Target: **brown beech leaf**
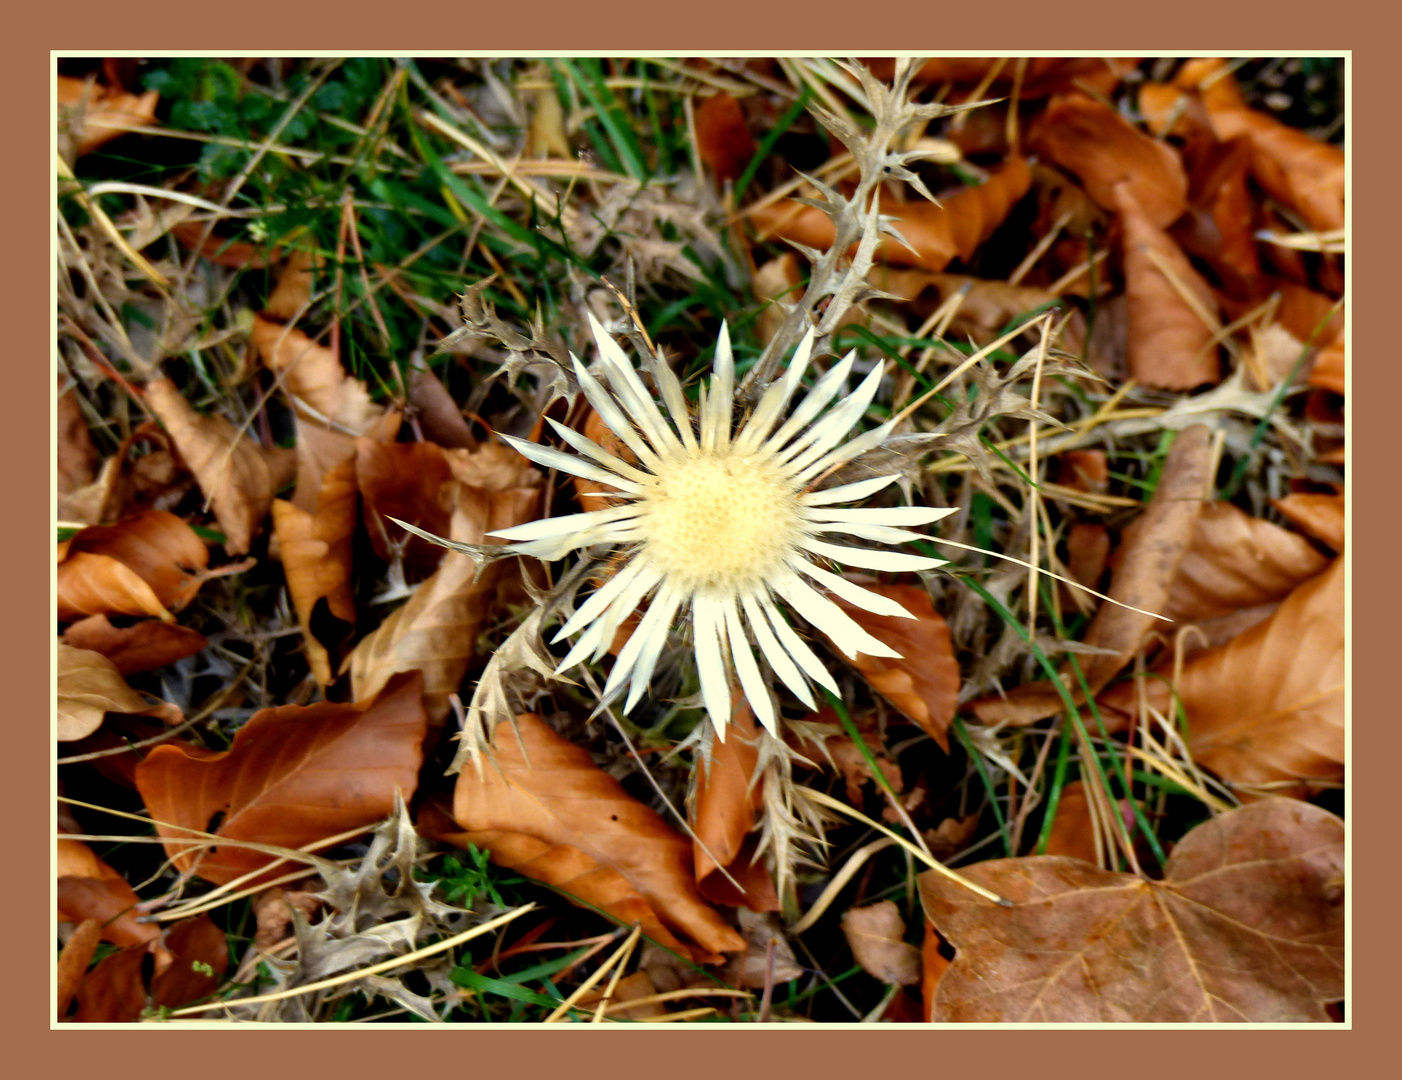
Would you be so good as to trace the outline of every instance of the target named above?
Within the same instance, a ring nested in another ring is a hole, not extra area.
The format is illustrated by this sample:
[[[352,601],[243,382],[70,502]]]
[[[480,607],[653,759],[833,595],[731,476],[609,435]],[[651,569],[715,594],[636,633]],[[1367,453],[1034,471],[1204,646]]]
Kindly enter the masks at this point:
[[[154,124],[159,95],[154,89],[138,96],[116,87],[106,86],[83,79],[59,75],[56,82],[56,101],[61,132],[70,140],[74,157],[81,156],[126,133],[128,128]]]
[[[1297,587],[1270,617],[1221,646],[1198,653],[1183,664],[1176,686],[1186,719],[1193,760],[1231,783],[1248,789],[1265,785],[1278,793],[1305,794],[1311,780],[1340,781],[1344,775],[1345,723],[1344,696],[1344,559],[1338,558],[1325,572]],[[1145,693],[1150,704],[1167,714],[1172,706],[1171,690],[1162,678],[1146,679],[1142,688],[1127,683],[1102,696],[1106,705],[1132,713],[1139,691]]]
[[[434,572],[446,549],[410,534],[389,519],[395,517],[441,537],[448,534],[454,506],[453,468],[444,449],[433,442],[385,443],[364,436],[355,441],[355,476],[363,501],[363,516],[375,555],[386,562],[393,562],[396,549],[401,549],[406,578],[417,582]],[[466,542],[483,543],[478,538]]]
[[[295,848],[386,817],[393,811],[396,790],[409,799],[415,790],[427,725],[422,699],[422,676],[414,673],[394,679],[375,698],[351,704],[325,702],[309,706],[286,706],[258,711],[235,735],[231,749],[220,754],[164,745],[156,747],[136,769],[137,788],[176,866],[219,884],[266,865],[275,856],[227,843],[209,848],[174,841],[198,831],[213,831],[220,837]]]
[[[229,961],[229,946],[224,932],[206,914],[175,923],[166,934],[164,942],[172,957],[171,962],[150,981],[150,997],[155,1005],[170,1008],[177,1008],[208,996],[216,990],[227,969]]]
[[[1324,1022],[1324,1003],[1343,997],[1344,912],[1339,882],[1343,869],[1343,822],[1325,810],[1290,800],[1270,799],[1228,812],[1194,829],[1173,849],[1160,882],[1102,870],[1075,859],[1048,856],[994,860],[965,868],[966,876],[1014,902],[1011,909],[999,907],[933,871],[919,875],[926,915],[956,949],[956,958],[939,982],[933,1019],[943,1022]]]
[[[876,259],[895,265],[916,266],[935,271],[943,270],[956,256],[968,261],[1030,189],[1031,173],[1024,159],[1012,158],[978,187],[964,189],[943,198],[941,206],[930,202],[882,203],[879,211],[894,218],[893,223],[910,246],[890,237],[881,241]],[[830,247],[836,235],[832,220],[821,210],[788,200],[758,209],[750,216],[762,238],[776,236],[822,250]]]
[[[463,830],[453,821],[448,811],[433,801],[425,804],[416,823],[421,835],[464,848],[470,845],[489,852],[493,863],[545,883],[581,905],[599,909],[625,926],[640,923],[646,936],[666,948],[698,961],[710,962],[720,958],[682,942],[665,926],[647,899],[620,873],[600,863],[579,849],[508,829]]]
[[[1212,269],[1226,291],[1239,296],[1257,295],[1262,270],[1257,253],[1253,227],[1255,201],[1246,184],[1252,150],[1244,138],[1218,142],[1208,137],[1195,144],[1202,148],[1189,157],[1190,180],[1189,211],[1174,229],[1174,235],[1187,252],[1205,261]]]
[[[746,951],[741,955],[732,957],[719,974],[722,979],[734,986],[755,989],[787,982],[806,974],[805,969],[796,963],[792,946],[787,937],[783,923],[773,914],[752,912],[746,908],[739,908],[736,914]]]
[[[101,926],[96,919],[90,918],[83,921],[64,945],[57,962],[55,975],[56,989],[56,1015],[60,1020],[64,1019],[82,981],[101,938]]]
[[[92,614],[116,614],[153,616],[171,623],[175,618],[164,606],[151,587],[132,569],[111,556],[81,552],[62,559],[58,565],[57,615],[58,621],[71,621]]]
[[[373,403],[364,384],[347,373],[333,350],[315,341],[301,330],[261,316],[255,316],[251,337],[264,364],[275,373],[298,411],[318,423],[329,423],[358,435],[369,431],[385,412],[384,407]]]
[[[1298,492],[1270,501],[1292,524],[1310,536],[1339,552],[1343,552],[1345,541],[1345,496],[1341,494],[1323,494]]]
[[[156,614],[160,612],[97,608],[85,591],[100,587],[103,578],[93,572],[100,564],[90,560],[79,560],[77,571],[63,569],[82,553],[114,560],[132,571],[149,586],[161,607],[176,612],[188,604],[207,577],[208,548],[184,520],[163,510],[149,509],[109,526],[96,525],[84,528],[71,538],[67,550],[68,558],[59,564],[58,577],[59,619],[73,618],[75,614]],[[85,606],[78,607],[66,598],[66,593],[86,598]],[[122,579],[111,575],[114,584]]]
[[[1213,342],[1214,330],[1203,317],[1216,318],[1218,304],[1212,291],[1174,241],[1144,213],[1127,183],[1114,189],[1124,231],[1123,245],[1128,319],[1128,359],[1130,375],[1139,383],[1164,389],[1187,390],[1219,380],[1217,347]]]
[[[692,819],[695,874],[698,891],[711,902],[731,906],[743,905],[755,911],[777,911],[781,907],[770,875],[762,860],[755,860],[755,845],[750,835],[762,802],[762,781],[755,780],[759,734],[750,705],[741,697],[734,706],[731,735],[723,742],[713,742],[711,760],[698,764]],[[721,871],[721,867],[742,886],[738,890]]]
[[[1311,387],[1326,390],[1343,396],[1347,393],[1346,378],[1346,334],[1341,335],[1320,351],[1316,357],[1309,373],[1308,382]]]
[[[1094,81],[1101,73],[1109,74],[1116,82],[1135,64],[1131,58],[1052,57],[978,57],[959,56],[926,59],[912,77],[915,83],[933,83],[980,84],[993,72],[991,87],[1001,88],[1003,93],[990,96],[1003,96],[1015,78],[1020,82],[1019,96],[1024,100],[1038,99],[1068,88],[1075,82]],[[894,60],[886,57],[863,60],[880,80],[890,82],[894,73]],[[1113,91],[1114,85],[1096,87],[1106,95]]]
[[[1193,537],[1182,558],[1175,582],[1169,592],[1165,614],[1180,623],[1201,621],[1237,610],[1280,601],[1302,582],[1320,573],[1330,561],[1302,537],[1260,518],[1255,518],[1228,502],[1215,502],[1204,505],[1195,523]]]
[[[695,113],[695,129],[697,149],[702,161],[713,170],[719,183],[736,179],[741,175],[756,151],[756,145],[749,131],[739,104],[729,93],[720,92],[702,100]]]
[[[318,639],[311,624],[318,604],[324,600],[328,613],[343,624],[347,633],[353,628],[357,611],[351,582],[353,539],[357,518],[357,492],[354,461],[348,459],[324,475],[315,514],[309,514],[287,500],[273,501],[273,524],[283,568],[301,629],[305,648],[313,675],[323,687],[335,678],[327,644]]]
[[[921,986],[922,1021],[932,1023],[935,998],[938,991],[939,982],[952,963],[941,951],[942,946],[953,952],[927,917],[924,921],[924,933],[921,950],[922,967]]]
[[[1181,431],[1168,453],[1158,485],[1131,538],[1127,542],[1107,594],[1120,603],[1160,615],[1168,605],[1181,560],[1191,541],[1208,485],[1211,456],[1209,428],[1195,424]],[[1098,693],[1128,663],[1151,631],[1164,629],[1169,624],[1117,605],[1102,602],[1083,639],[1086,644],[1115,651],[1106,655],[1091,655],[1081,658],[1082,671],[1092,694]],[[986,697],[968,705],[983,723],[1031,724],[1061,712],[1065,706],[1060,695],[1048,682],[1042,681],[1023,685],[1003,697]],[[1079,682],[1071,682],[1073,700],[1080,701]]]
[[[500,592],[519,570],[505,561],[494,561],[477,574],[476,560],[464,553],[445,550],[437,570],[373,632],[358,642],[348,661],[356,698],[369,697],[397,671],[422,670],[426,704],[431,724],[441,722],[449,712],[448,695],[458,691],[474,651],[481,628],[494,610]],[[492,442],[475,451],[446,452],[457,480],[444,486],[454,491],[457,502],[448,531],[450,538],[461,543],[494,543],[486,534],[530,521],[539,507],[541,474],[512,449]]]
[[[61,638],[64,643],[75,648],[100,653],[113,663],[123,677],[158,669],[201,651],[209,644],[205,636],[190,628],[162,621],[144,620],[128,627],[116,628],[105,615],[92,615],[69,626]]]
[[[746,943],[700,896],[696,889],[691,844],[651,809],[629,796],[614,778],[595,765],[588,752],[562,738],[540,717],[528,713],[496,727],[494,762],[459,772],[452,816],[470,834],[494,830],[525,835],[547,843],[575,848],[597,863],[620,874],[650,904],[664,924],[713,954],[744,949]]]
[[[869,633],[901,654],[900,660],[858,654],[853,664],[869,684],[909,719],[930,735],[948,753],[948,729],[955,715],[960,682],[958,665],[954,657],[949,628],[942,616],[935,612],[927,591],[919,586],[879,584],[868,579],[860,579],[861,586],[897,602],[915,617],[908,620],[870,613],[834,596],[832,600]]]
[[[106,956],[83,980],[78,989],[78,1007],[73,1019],[74,1023],[132,1023],[138,1021],[148,1002],[143,977],[143,967],[148,951],[144,946],[131,946]]]
[[[1252,173],[1262,188],[1274,198],[1297,211],[1314,228],[1321,231],[1343,229],[1345,220],[1344,205],[1346,191],[1344,150],[1340,147],[1318,141],[1262,112],[1246,108],[1219,107],[1208,101],[1208,112],[1213,129],[1221,140],[1245,137],[1252,146]]]
[[[84,842],[60,837],[56,842],[57,921],[80,923],[90,919],[98,921],[101,938],[122,947],[148,943],[160,936],[157,925],[138,921],[138,895],[120,874],[100,858]]]
[[[478,443],[457,405],[440,379],[429,367],[411,369],[407,379],[409,404],[417,413],[417,420],[427,440],[449,449],[457,448],[471,450],[477,449]]]
[[[278,448],[266,451],[220,416],[202,415],[189,405],[171,381],[161,378],[146,386],[146,402],[166,428],[212,506],[226,539],[225,550],[234,555],[246,553],[277,492],[289,482],[295,469],[295,452]]]
[[[127,684],[114,664],[98,652],[77,648],[60,641],[58,645],[57,682],[57,738],[61,741],[72,741],[84,738],[97,730],[107,712],[140,713],[152,708],[144,698]]]
[[[867,973],[888,984],[912,985],[920,981],[922,969],[920,950],[905,941],[905,925],[896,903],[886,900],[861,908],[852,908],[844,914],[841,923],[845,937],[856,961]]]
[[[1172,148],[1137,131],[1113,108],[1084,96],[1076,95],[1053,99],[1029,135],[1032,145],[1059,165],[1078,177],[1094,201],[1107,210],[1120,211],[1119,189],[1128,189],[1149,226],[1164,230],[1182,214],[1187,204],[1187,179],[1178,155]]]

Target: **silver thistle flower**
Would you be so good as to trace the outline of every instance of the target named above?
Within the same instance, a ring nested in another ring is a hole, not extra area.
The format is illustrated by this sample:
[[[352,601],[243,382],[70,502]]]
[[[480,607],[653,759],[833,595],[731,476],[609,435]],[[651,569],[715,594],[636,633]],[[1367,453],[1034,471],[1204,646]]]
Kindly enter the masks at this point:
[[[928,524],[954,511],[922,507],[850,508],[837,506],[866,498],[898,478],[893,474],[821,490],[809,489],[832,470],[886,440],[894,422],[842,441],[859,422],[877,391],[885,365],[878,364],[856,390],[830,407],[854,367],[853,351],[822,375],[785,421],[784,413],[808,369],[814,334],[810,329],[785,372],[766,388],[752,414],[732,433],[735,375],[728,329],[722,324],[709,386],[701,386],[695,426],[677,377],[664,362],[647,355],[643,361],[662,397],[654,400],[623,350],[590,315],[608,387],[570,356],[586,400],[637,459],[631,464],[555,420],[548,422],[576,454],[510,437],[506,440],[533,462],[614,488],[606,508],[536,521],[496,533],[515,552],[550,562],[581,548],[610,544],[621,555],[619,570],[573,613],[554,640],[579,635],[556,672],[604,655],[623,622],[651,595],[642,620],[618,656],[604,688],[606,697],[628,684],[625,713],[641,700],[677,615],[689,606],[703,703],[722,740],[730,717],[732,672],[764,728],[777,735],[777,717],[766,678],[750,648],[752,641],[774,675],[810,708],[817,708],[808,680],[837,693],[833,675],[784,618],[778,600],[823,633],[846,655],[900,656],[852,620],[825,592],[872,613],[912,618],[903,607],[824,568],[822,561],[887,572],[919,570],[944,565],[940,559],[830,542],[830,535],[843,535],[892,546],[925,537],[904,527]]]

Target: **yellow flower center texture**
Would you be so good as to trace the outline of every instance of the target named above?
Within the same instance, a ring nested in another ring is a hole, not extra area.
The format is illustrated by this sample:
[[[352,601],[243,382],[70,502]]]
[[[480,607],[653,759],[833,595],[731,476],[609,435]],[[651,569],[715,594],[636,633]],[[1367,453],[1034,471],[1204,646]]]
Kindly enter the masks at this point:
[[[750,458],[697,450],[686,457],[673,458],[656,475],[642,499],[640,521],[646,557],[669,578],[692,590],[711,586],[732,586],[763,579],[782,566],[800,527],[796,493],[777,470]]]

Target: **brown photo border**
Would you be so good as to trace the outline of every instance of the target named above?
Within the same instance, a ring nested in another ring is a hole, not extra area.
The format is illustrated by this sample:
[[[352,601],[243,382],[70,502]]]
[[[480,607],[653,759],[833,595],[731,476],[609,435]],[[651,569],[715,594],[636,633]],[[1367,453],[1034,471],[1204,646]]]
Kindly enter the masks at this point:
[[[1303,49],[1348,51],[1351,81],[1348,153],[1354,177],[1349,207],[1369,241],[1350,253],[1350,286],[1365,312],[1389,311],[1380,291],[1396,271],[1383,263],[1396,244],[1397,124],[1385,118],[1395,107],[1395,62],[1382,59],[1383,44],[1397,40],[1387,16],[1289,0],[1252,8],[1190,0],[1164,5],[1005,2],[995,5],[851,4],[822,0],[796,6],[712,1],[698,7],[648,3],[412,4],[392,9],[353,0],[318,10],[259,1],[206,7],[160,2],[94,4],[69,0],[51,8],[27,5],[7,18],[12,45],[5,71],[12,153],[2,174],[11,246],[0,268],[14,366],[3,430],[13,518],[1,541],[10,567],[50,565],[51,481],[35,447],[52,451],[51,405],[52,303],[48,274],[35,271],[52,247],[48,207],[52,142],[47,101],[53,50],[170,50],[196,53],[363,49],[390,52],[459,48],[467,51],[730,52],[742,49],[864,55],[913,49],[980,53],[1136,51],[1148,55],[1202,50],[1288,55]],[[816,1032],[809,1027],[659,1029],[644,1038],[681,1040],[637,1057],[641,1045],[546,1049],[544,1067],[698,1074],[720,1069],[770,1077],[817,1064],[823,1075],[958,1070],[974,1076],[1101,1071],[1159,1075],[1351,1068],[1394,1058],[1376,1025],[1386,1003],[1397,934],[1387,922],[1396,895],[1390,790],[1383,772],[1398,759],[1399,734],[1382,686],[1393,630],[1381,604],[1386,580],[1381,555],[1389,515],[1375,499],[1349,537],[1349,557],[1380,568],[1369,580],[1364,611],[1351,614],[1351,715],[1364,717],[1367,751],[1350,759],[1351,849],[1370,853],[1351,878],[1351,939],[1365,943],[1352,954],[1348,1026],[1310,1025],[1285,1042],[1277,1031],[891,1029],[874,1042],[852,1028]],[[291,1031],[50,1030],[50,842],[32,823],[50,798],[50,773],[27,763],[50,759],[51,684],[31,674],[51,667],[50,651],[21,615],[51,621],[51,583],[24,569],[10,575],[12,643],[7,651],[12,729],[6,804],[17,822],[2,903],[14,913],[3,923],[17,947],[1,991],[12,1059],[21,1075],[153,1075],[168,1070],[218,1076],[259,1068],[307,1076],[350,1065],[360,1074],[409,1068],[516,1072],[542,1057],[534,1029],[503,1030],[467,1045],[417,1040],[406,1030],[356,1028],[348,1043],[331,1043],[316,1029],[294,1050]],[[1349,396],[1349,462],[1359,459],[1365,491],[1398,425],[1381,422],[1399,375],[1381,357],[1369,363],[1367,393]],[[1350,352],[1384,353],[1382,319],[1350,330]],[[743,1048],[698,1044],[710,1031],[758,1032]],[[176,1039],[181,1052],[134,1046],[141,1034]],[[247,1036],[257,1043],[234,1051],[233,1040]],[[218,1038],[222,1055],[204,1054]]]

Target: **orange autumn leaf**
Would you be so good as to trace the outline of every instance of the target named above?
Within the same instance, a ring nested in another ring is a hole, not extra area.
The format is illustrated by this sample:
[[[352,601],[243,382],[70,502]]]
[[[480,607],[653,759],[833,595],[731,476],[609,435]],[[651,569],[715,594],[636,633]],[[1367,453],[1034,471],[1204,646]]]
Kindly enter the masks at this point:
[[[869,974],[883,982],[893,985],[913,985],[921,981],[922,966],[920,950],[905,941],[905,923],[896,904],[888,899],[865,907],[849,909],[842,917],[841,927],[855,960]]]
[[[287,705],[258,711],[235,735],[231,748],[223,753],[165,745],[154,748],[136,770],[137,788],[176,867],[220,884],[267,865],[275,856],[229,843],[207,848],[177,841],[198,831],[213,831],[220,837],[294,849],[359,826],[369,826],[393,812],[397,792],[408,800],[415,790],[427,725],[422,698],[422,676],[414,673],[395,678],[373,699],[350,704],[325,702],[308,706]]]
[[[1174,686],[1186,717],[1190,751],[1195,762],[1247,791],[1264,784],[1277,793],[1303,794],[1311,790],[1310,781],[1338,782],[1344,777],[1345,720],[1344,705],[1344,561],[1340,557],[1322,574],[1297,587],[1271,616],[1222,645],[1194,655],[1184,663]],[[1114,688],[1100,699],[1107,705],[1131,714],[1142,691],[1151,706],[1168,716],[1173,706],[1170,669],[1157,673],[1169,678],[1148,678],[1142,687],[1129,683]]]
[[[1219,380],[1219,368],[1213,328],[1209,323],[1217,315],[1217,303],[1213,292],[1174,241],[1143,210],[1129,186],[1122,184],[1114,190],[1124,232],[1123,244],[1128,318],[1128,359],[1130,375],[1139,383],[1164,389],[1187,390]]]
[[[1179,623],[1194,622],[1282,600],[1298,585],[1323,571],[1329,561],[1304,538],[1261,518],[1255,518],[1228,502],[1215,502],[1204,505],[1195,523],[1193,536],[1183,556],[1165,608],[1162,613]]]
[[[1110,211],[1121,210],[1118,191],[1127,188],[1148,224],[1158,229],[1166,228],[1180,216],[1186,207],[1187,179],[1178,155],[1172,148],[1137,131],[1113,108],[1084,96],[1076,95],[1054,99],[1029,134],[1031,144],[1061,167],[1077,176],[1095,203]]]
[[[562,738],[538,716],[526,714],[496,726],[493,761],[460,771],[454,797],[453,818],[470,834],[497,831],[524,835],[551,845],[564,845],[582,852],[594,862],[619,874],[639,893],[673,932],[683,934],[711,954],[745,949],[745,942],[696,891],[691,844],[650,808],[629,796],[616,779],[595,765],[588,751]]]
[[[1128,70],[1135,64],[1132,58],[1063,57],[981,57],[959,56],[927,58],[912,77],[916,83],[954,83],[964,85],[980,84],[993,72],[992,86],[1000,91],[989,96],[1001,97],[1007,94],[1013,81],[1020,78],[1019,96],[1024,100],[1037,99],[1071,87],[1078,80],[1096,81],[1103,75],[1110,75],[1110,82],[1097,88],[1108,94],[1119,80],[1121,69]],[[871,58],[864,61],[876,77],[889,82],[894,74],[894,60],[887,58]]]
[[[56,79],[56,91],[60,128],[73,142],[75,157],[81,156],[126,133],[129,128],[146,126],[154,123],[159,94],[153,90],[138,96],[114,87],[105,86],[82,79],[59,75]]]
[[[1344,907],[1339,901],[1344,862],[1343,822],[1323,809],[1289,800],[1271,799],[1222,814],[1191,831],[1170,853],[1161,881],[1099,869],[1077,859],[1043,856],[992,860],[964,868],[962,874],[1013,902],[1003,908],[932,870],[919,875],[924,913],[956,949],[955,960],[938,981],[932,1017],[936,1022],[1323,1022],[1326,1004],[1344,994]]]
[[[384,406],[373,403],[364,384],[347,373],[334,351],[299,329],[256,314],[250,336],[265,365],[279,377],[282,386],[298,410],[317,423],[329,423],[360,435],[369,430],[384,413]]]
[[[707,962],[720,958],[683,943],[664,925],[650,903],[622,874],[600,863],[577,848],[506,829],[463,831],[435,801],[423,807],[417,825],[422,835],[463,848],[471,845],[490,853],[492,863],[549,885],[580,905],[597,908],[625,926],[640,923],[644,934],[653,941],[692,960]]]
[[[756,151],[756,145],[748,129],[739,103],[728,93],[720,92],[702,100],[695,113],[695,122],[697,149],[702,161],[711,168],[720,183],[739,178]]]
[[[1221,140],[1245,137],[1252,146],[1252,174],[1268,194],[1299,213],[1311,227],[1320,231],[1343,229],[1345,222],[1345,156],[1343,148],[1316,140],[1262,112],[1246,108],[1215,107],[1209,101],[1208,111],[1213,129]]]
[[[58,921],[81,923],[89,919],[97,920],[101,938],[121,947],[147,944],[160,936],[157,925],[139,921],[138,895],[119,873],[94,853],[86,843],[60,837],[56,842],[55,874],[57,881]]]
[[[725,741],[714,741],[710,759],[696,763],[696,792],[692,811],[693,847],[696,884],[701,895],[714,903],[745,907],[761,912],[781,909],[770,874],[762,860],[754,860],[755,848],[751,835],[758,811],[762,806],[762,781],[755,781],[759,731],[747,702],[741,697],[734,707],[731,732]],[[739,884],[739,889],[727,879],[726,873]]]
[[[1345,496],[1341,494],[1333,495],[1299,492],[1272,501],[1272,505],[1294,525],[1308,535],[1324,543],[1337,552],[1343,552],[1345,540]]]
[[[62,613],[65,609],[65,565],[76,556],[84,553],[115,560],[132,571],[149,586],[162,607],[176,612],[187,605],[205,580],[209,555],[207,547],[195,532],[179,517],[162,510],[147,510],[109,526],[90,526],[81,530],[70,539],[67,558],[59,567],[59,606],[61,619],[73,617]],[[109,613],[100,609],[84,608],[75,610],[85,614]],[[140,614],[159,614],[155,612],[124,611],[112,608],[111,613]]]
[[[318,603],[324,602],[328,613],[345,625],[347,633],[355,625],[356,607],[351,581],[353,539],[357,518],[355,463],[349,459],[324,474],[315,514],[309,514],[290,502],[279,499],[273,503],[273,524],[284,572],[302,632],[304,645],[313,675],[324,688],[334,679],[328,644],[317,637],[311,625]]]
[[[389,518],[397,518],[441,537],[449,531],[455,493],[453,473],[446,450],[436,444],[425,442],[406,443],[382,442],[364,436],[355,440],[355,477],[363,502],[363,519],[375,554],[386,563],[394,561],[396,549],[401,551],[407,581],[420,581],[434,571],[445,553],[442,547],[408,533]]]
[[[162,621],[144,620],[131,626],[118,628],[103,614],[87,617],[69,626],[62,636],[63,642],[73,647],[99,653],[112,662],[123,677],[158,669],[201,651],[209,644],[205,636],[190,628]]]
[[[1342,334],[1317,354],[1308,377],[1308,385],[1344,396],[1347,392],[1346,373],[1346,334]]]
[[[233,555],[246,554],[278,491],[291,480],[295,465],[295,452],[278,448],[265,450],[220,416],[200,414],[188,404],[170,379],[158,379],[146,386],[146,402],[165,427],[211,504],[226,538],[225,549]]]
[[[878,261],[939,271],[956,257],[968,260],[1006,218],[1010,210],[1029,190],[1032,176],[1025,161],[1015,157],[990,175],[984,184],[945,197],[941,206],[930,202],[882,203],[880,212],[893,218],[893,223],[910,246],[890,237],[881,240],[876,257]],[[786,199],[755,211],[751,217],[762,238],[777,236],[820,249],[830,248],[836,235],[832,221],[823,211]]]
[[[1196,145],[1198,151],[1188,155],[1190,175],[1189,209],[1174,231],[1174,236],[1189,254],[1201,259],[1211,268],[1225,291],[1237,296],[1255,296],[1258,292],[1262,271],[1253,229],[1255,200],[1246,183],[1252,153],[1250,146],[1243,138],[1221,142],[1205,139]]]
[[[832,599],[866,631],[901,654],[900,660],[859,654],[853,663],[871,687],[893,704],[900,712],[935,739],[942,749],[948,752],[948,730],[957,709],[960,675],[953,651],[949,628],[942,616],[935,612],[927,590],[912,585],[886,585],[862,578],[863,587],[894,600],[913,615],[910,620],[870,613],[834,595]]]

